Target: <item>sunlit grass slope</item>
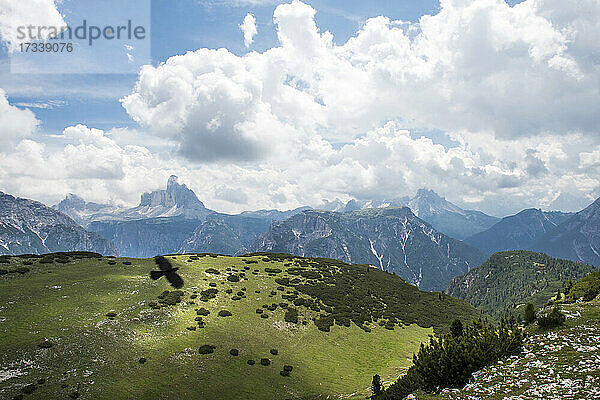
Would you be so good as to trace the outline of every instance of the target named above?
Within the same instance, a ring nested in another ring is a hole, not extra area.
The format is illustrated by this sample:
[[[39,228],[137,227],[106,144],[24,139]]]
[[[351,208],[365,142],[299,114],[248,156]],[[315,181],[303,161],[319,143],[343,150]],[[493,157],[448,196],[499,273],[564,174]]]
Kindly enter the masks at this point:
[[[259,254],[240,257],[209,255],[176,255],[167,257],[186,282],[178,296],[164,279],[152,282],[148,272],[155,268],[154,259],[130,259],[71,254],[35,258],[13,257],[0,259],[0,399],[22,395],[26,398],[139,399],[297,399],[364,398],[374,374],[381,374],[387,382],[396,378],[411,362],[413,353],[432,333],[445,331],[455,316],[467,320],[477,317],[477,311],[466,303],[442,294],[421,292],[396,276],[368,266],[352,266],[333,260]],[[200,355],[201,346],[214,352]],[[229,311],[231,316],[219,316],[219,311]],[[287,377],[283,366],[292,367]]]

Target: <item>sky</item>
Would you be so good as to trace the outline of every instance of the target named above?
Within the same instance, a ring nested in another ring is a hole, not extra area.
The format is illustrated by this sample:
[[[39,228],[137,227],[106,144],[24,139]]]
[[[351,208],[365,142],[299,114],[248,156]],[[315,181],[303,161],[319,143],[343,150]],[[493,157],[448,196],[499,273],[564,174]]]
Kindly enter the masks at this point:
[[[462,207],[502,216],[530,207],[577,211],[600,195],[600,0],[531,0],[507,2],[503,0],[384,1],[298,0],[141,0],[97,2],[85,0],[0,0],[0,191],[53,204],[73,192],[90,201],[136,206],[142,192],[163,188],[169,175],[175,174],[210,208],[223,212],[319,205],[325,200],[391,200],[414,194],[418,188],[429,188]],[[74,26],[83,19],[100,28],[130,20],[144,28],[144,39],[77,41],[71,54],[22,54],[17,26]]]

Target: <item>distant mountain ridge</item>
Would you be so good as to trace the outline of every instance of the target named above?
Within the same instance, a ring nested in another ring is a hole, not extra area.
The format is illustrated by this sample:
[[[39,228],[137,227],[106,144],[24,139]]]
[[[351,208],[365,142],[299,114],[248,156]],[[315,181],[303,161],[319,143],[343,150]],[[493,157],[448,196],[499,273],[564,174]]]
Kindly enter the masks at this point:
[[[342,213],[326,211],[304,211],[286,220],[274,222],[267,233],[259,238],[253,247],[255,251],[290,253],[303,256],[336,258],[351,263],[368,263],[386,271],[395,273],[424,290],[435,290],[444,289],[452,277],[462,274],[485,260],[485,255],[478,250],[457,240],[436,231],[431,225],[415,216],[408,207],[372,209]]]
[[[554,229],[560,224],[569,218],[574,214],[555,211],[548,212],[537,209],[526,209],[514,215],[505,217],[500,221],[485,231],[479,233],[465,239],[465,242],[490,254],[500,251],[513,250],[536,250],[536,246],[532,244],[539,236]]]
[[[87,231],[76,223],[72,218],[60,212],[35,201],[16,197],[0,192],[0,254],[18,254],[31,253],[36,254],[65,251],[90,251],[108,255],[117,255],[117,249],[110,241],[102,238],[95,233]]]
[[[216,212],[206,208],[191,189],[184,184],[179,184],[177,176],[171,175],[167,182],[166,188],[141,194],[139,206],[127,209],[109,205],[87,202],[75,194],[70,194],[53,208],[65,213],[85,227],[93,221],[106,221],[110,220],[119,221],[136,220],[154,218],[182,216],[189,219],[199,219]]]
[[[407,206],[415,215],[429,223],[437,230],[447,235],[460,240],[487,229],[497,223],[500,219],[475,210],[465,210],[448,201],[430,189],[419,189],[413,197],[404,197],[388,200],[350,200],[345,204],[338,199],[330,202],[325,202],[318,208],[329,211],[348,212],[373,208],[400,207]]]
[[[547,253],[553,256],[583,262],[600,267],[600,197],[587,207],[573,215],[549,231],[537,237],[532,243],[530,247]]]

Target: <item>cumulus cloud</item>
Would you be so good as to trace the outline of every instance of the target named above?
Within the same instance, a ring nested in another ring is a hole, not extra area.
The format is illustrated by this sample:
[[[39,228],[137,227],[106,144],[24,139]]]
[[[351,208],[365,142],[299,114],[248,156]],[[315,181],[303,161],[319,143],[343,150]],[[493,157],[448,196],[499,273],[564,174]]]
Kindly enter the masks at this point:
[[[321,31],[315,23],[315,9],[296,0],[276,7],[273,17],[280,45],[263,52],[237,56],[224,49],[200,49],[142,69],[133,92],[121,100],[128,114],[154,135],[178,143],[178,153],[191,162],[200,163],[205,177],[230,173],[231,187],[244,187],[250,204],[280,207],[319,203],[322,198],[390,198],[412,193],[417,187],[430,186],[454,201],[498,213],[514,211],[523,206],[551,204],[563,191],[573,190],[573,185],[591,199],[600,183],[596,161],[598,148],[600,63],[596,38],[600,31],[600,8],[597,1],[525,1],[511,8],[502,0],[441,0],[439,13],[422,17],[416,24],[379,17],[368,19],[355,36],[338,46],[330,33]],[[425,138],[412,137],[411,131],[444,131],[456,144],[445,147]],[[226,208],[224,192],[222,187],[214,202]],[[247,188],[258,183],[261,194]]]
[[[22,139],[31,136],[35,131],[39,123],[34,114],[28,109],[22,109],[9,104],[6,94],[0,87],[0,153],[9,151],[17,143]]]
[[[600,194],[600,111],[600,75],[599,60],[600,8],[596,0],[527,0],[511,8],[502,0],[442,0],[438,14],[425,16],[415,23],[391,20],[383,16],[369,19],[347,43],[335,44],[332,35],[316,26],[314,8],[297,0],[276,7],[273,18],[280,44],[266,51],[237,56],[225,49],[201,49],[169,58],[159,65],[142,67],[133,91],[120,102],[151,140],[168,144],[169,153],[157,155],[144,146],[127,145],[123,132],[113,134],[80,126],[66,128],[61,137],[66,143],[55,153],[46,146],[25,139],[14,154],[0,161],[0,181],[7,182],[28,164],[37,167],[22,176],[47,182],[46,171],[76,169],[75,165],[83,165],[75,176],[64,172],[63,181],[47,190],[62,192],[90,193],[94,201],[112,192],[133,203],[139,191],[160,188],[171,173],[177,174],[213,209],[232,212],[255,208],[291,208],[302,205],[319,205],[323,199],[393,199],[414,193],[417,188],[428,187],[462,205],[502,215],[530,206],[547,207],[558,204],[576,204],[565,194],[570,193],[589,201]],[[450,140],[445,146],[415,132],[444,131]],[[93,182],[97,189],[93,192],[85,182]]]
[[[30,0],[26,1],[0,0],[0,37],[3,43],[11,53],[19,49],[19,44],[23,42],[30,42],[34,39],[47,39],[52,33],[59,33],[66,27],[66,23],[56,7],[55,0]],[[20,27],[28,27],[32,25],[35,29],[33,34],[33,38],[30,38],[27,30],[18,31]],[[43,30],[38,31],[38,27],[44,27]],[[24,38],[22,34],[26,35]]]
[[[249,12],[245,17],[241,25],[238,25],[243,33],[244,39],[244,43],[247,48],[252,44],[254,40],[254,36],[257,34],[256,21],[255,17]]]

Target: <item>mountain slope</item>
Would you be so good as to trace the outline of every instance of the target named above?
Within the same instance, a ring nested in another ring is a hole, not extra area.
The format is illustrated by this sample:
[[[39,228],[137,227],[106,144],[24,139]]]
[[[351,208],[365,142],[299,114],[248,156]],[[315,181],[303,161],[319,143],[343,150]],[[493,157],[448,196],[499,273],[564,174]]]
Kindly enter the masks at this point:
[[[34,385],[35,393],[25,398],[62,399],[76,392],[84,399],[225,399],[229,400],[316,399],[336,398],[365,399],[373,375],[378,372],[386,379],[395,377],[410,364],[412,355],[430,335],[446,332],[455,317],[467,321],[478,317],[481,313],[465,302],[437,293],[421,292],[398,277],[367,266],[348,265],[335,260],[307,259],[274,254],[237,257],[206,255],[180,255],[167,257],[184,280],[182,292],[174,292],[164,279],[151,280],[148,272],[156,267],[153,259],[87,258],[69,257],[68,262],[40,263],[41,258],[12,257],[0,267],[14,271],[30,261],[29,272],[0,275],[0,302],[2,306],[0,329],[0,398],[12,398],[28,385]],[[288,376],[281,376],[285,364],[293,367]]]
[[[405,197],[389,200],[350,200],[345,205],[338,199],[332,202],[327,202],[317,208],[328,211],[348,212],[376,208],[399,207],[405,206],[410,208],[415,215],[432,225],[438,231],[452,237],[460,240],[485,230],[497,223],[500,219],[475,210],[465,210],[449,202],[432,190],[424,189],[419,189],[413,197]]]
[[[576,261],[580,261],[600,267],[600,199],[598,199],[586,208],[572,216],[550,231],[540,236],[531,244],[531,248],[546,252],[551,255]]]
[[[485,260],[485,256],[477,250],[459,241],[439,233],[428,224],[415,216],[407,207],[374,209],[344,213],[321,211],[305,211],[284,221],[274,222],[267,233],[257,241],[253,248],[257,251],[267,251],[291,253],[299,255],[336,258],[350,263],[367,263],[396,274],[425,290],[442,290],[454,276],[462,274]]]
[[[526,251],[507,251],[493,254],[486,262],[470,271],[466,274],[453,279],[446,291],[451,296],[465,300],[487,313],[497,315],[505,311],[514,312],[515,307],[531,302],[537,307],[544,305],[569,280],[578,280],[595,271],[595,267],[589,265],[551,257],[541,253]]]
[[[71,251],[80,250],[91,251],[103,254],[116,254],[116,247],[109,241],[102,238],[96,234],[85,230],[69,217],[62,213],[35,201],[16,197],[0,192],[0,254],[13,254],[32,253],[36,254],[61,251]]]
[[[560,212],[547,212],[536,209],[526,209],[515,215],[506,217],[485,231],[479,233],[465,239],[465,242],[489,254],[499,251],[512,250],[523,250],[538,249],[532,243],[537,238],[545,233],[550,231],[569,218],[573,214]]]

